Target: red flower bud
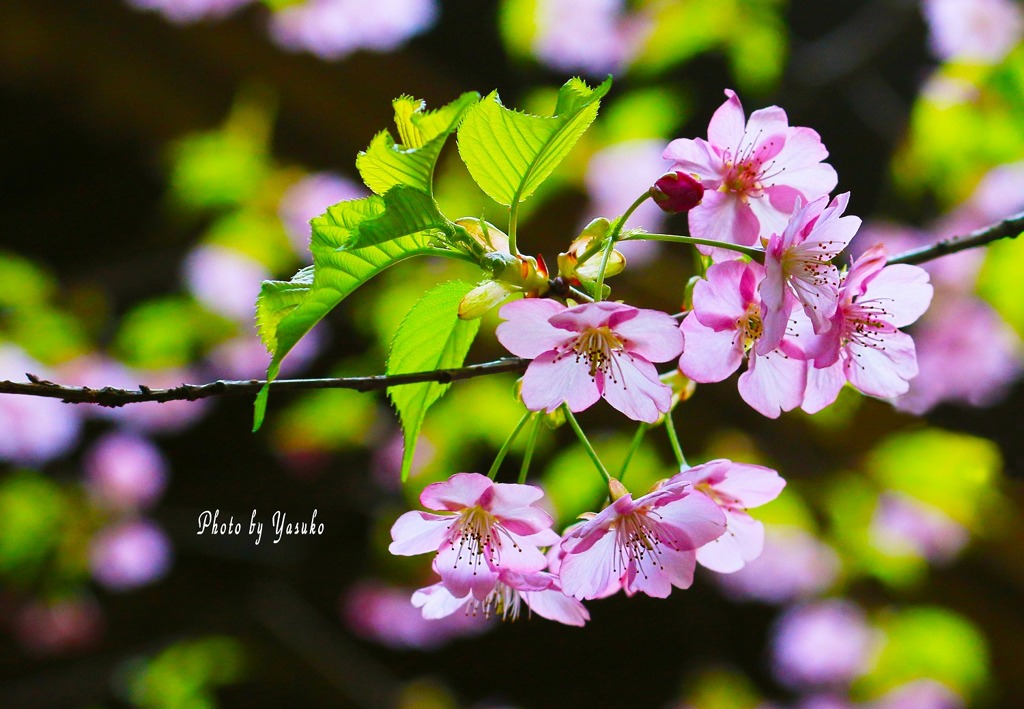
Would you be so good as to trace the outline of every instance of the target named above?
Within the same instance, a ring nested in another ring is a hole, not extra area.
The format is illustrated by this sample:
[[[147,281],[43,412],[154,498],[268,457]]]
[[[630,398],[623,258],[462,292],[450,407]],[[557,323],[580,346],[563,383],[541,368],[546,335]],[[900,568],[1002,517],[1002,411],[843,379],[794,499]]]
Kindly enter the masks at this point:
[[[667,173],[660,177],[651,188],[651,195],[660,208],[669,213],[685,213],[701,203],[704,192],[704,186],[691,175],[678,170]]]

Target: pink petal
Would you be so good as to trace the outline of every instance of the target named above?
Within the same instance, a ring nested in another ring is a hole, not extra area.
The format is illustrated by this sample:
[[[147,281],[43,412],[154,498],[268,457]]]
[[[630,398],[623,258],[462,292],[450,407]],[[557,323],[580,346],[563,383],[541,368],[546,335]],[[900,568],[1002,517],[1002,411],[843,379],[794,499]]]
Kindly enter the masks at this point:
[[[393,541],[389,546],[389,552],[396,555],[415,555],[431,552],[436,552],[445,542],[450,524],[453,518],[448,515],[438,515],[417,511],[409,511],[399,517],[392,527],[391,534]]]
[[[617,575],[614,569],[617,555],[615,534],[606,534],[594,539],[593,544],[584,551],[567,553],[563,559],[559,571],[559,580],[564,594],[581,599],[595,598],[606,592],[610,584],[617,582]]]
[[[728,468],[722,481],[714,485],[715,489],[727,495],[738,502],[743,508],[750,508],[760,506],[776,499],[786,485],[786,481],[774,470],[763,466],[739,463],[731,463]]]
[[[643,309],[637,311],[636,317],[619,323],[617,314],[610,317],[609,324],[617,336],[622,340],[627,351],[641,356],[651,362],[665,362],[677,357],[682,350],[683,340],[677,321],[672,316],[659,311]]]
[[[762,146],[772,142],[771,151],[761,160],[768,160],[776,155],[783,149],[786,137],[785,133],[789,127],[788,118],[784,110],[776,105],[753,111],[745,127],[747,136],[753,139],[760,135],[758,142]]]
[[[733,192],[707,191],[701,204],[689,211],[689,224],[691,235],[695,237],[750,246],[756,244],[761,230],[758,218],[747,203],[742,202]]]
[[[661,383],[655,366],[639,355],[630,357],[620,354],[613,354],[613,370],[617,375],[615,382],[606,376],[603,395],[609,404],[632,419],[649,423],[655,423],[662,413],[667,412],[671,404],[672,391],[670,387]]]
[[[760,556],[764,541],[764,528],[762,523],[755,520],[744,512],[730,511],[726,513],[728,527],[726,533],[696,551],[697,561],[707,568],[720,573],[731,573],[739,570],[747,563]]]
[[[684,349],[679,361],[679,369],[689,378],[700,383],[718,382],[724,380],[739,368],[743,358],[743,346],[735,330],[716,331],[701,324],[692,313],[683,320]]]
[[[757,233],[750,237],[750,241],[739,242],[748,245],[755,245],[760,237],[766,237],[772,234],[779,234],[785,231],[791,216],[791,212],[778,209],[772,202],[768,192],[763,196],[750,198],[748,204],[750,211],[757,223]]]
[[[469,601],[470,595],[459,598],[454,597],[442,582],[420,589],[413,593],[411,600],[413,606],[422,609],[422,614],[425,619],[436,620],[447,617],[459,610]]]
[[[898,328],[906,326],[916,321],[929,307],[933,293],[933,288],[929,282],[929,275],[925,270],[915,266],[903,264],[884,267],[868,284],[864,295],[858,302],[873,301],[885,308],[886,314],[885,320]]]
[[[455,511],[479,504],[481,498],[494,484],[487,476],[476,473],[456,473],[447,480],[428,485],[420,495],[420,501],[427,509]]]
[[[804,399],[800,407],[806,412],[812,414],[819,412],[835,401],[846,380],[842,364],[837,359],[832,365],[823,368],[809,367],[807,374],[807,382]]]
[[[571,353],[561,356],[554,352],[546,352],[535,359],[528,367],[522,380],[522,397],[527,408],[533,411],[545,410],[550,413],[557,409],[562,403],[568,403],[570,410],[574,412],[582,411],[592,405],[601,397],[595,380],[590,376],[588,365],[584,362],[577,362]]]
[[[495,550],[493,566],[496,571],[512,571],[520,573],[529,573],[539,571],[547,567],[547,558],[537,547],[528,541],[528,537],[509,532],[508,537],[501,539],[501,546],[492,543],[491,548]]]
[[[745,314],[748,305],[754,301],[758,277],[763,275],[763,270],[738,261],[728,261],[712,265],[707,272],[707,278],[696,282],[693,293],[693,310],[696,317],[703,325],[716,330],[735,330],[736,320]]]
[[[908,380],[917,375],[916,352],[912,338],[905,333],[896,332],[885,337],[883,342],[884,350],[862,346],[851,343],[847,348],[852,356],[845,361],[845,370],[848,380],[863,393],[882,398],[888,398],[904,394],[909,388]]]
[[[709,189],[716,189],[721,184],[724,168],[721,157],[716,154],[708,143],[702,139],[677,139],[670,142],[663,154],[663,158],[675,161],[672,169],[696,175],[705,187]]]
[[[778,349],[766,355],[750,357],[747,371],[740,376],[738,384],[740,395],[751,407],[769,418],[777,418],[782,411],[788,411],[799,406],[802,401],[806,382],[807,363],[797,359],[783,355]]]
[[[471,593],[477,600],[484,600],[493,589],[498,579],[498,572],[490,567],[481,554],[472,558],[459,543],[444,545],[439,551],[434,562],[434,567],[441,577],[442,582],[452,595],[460,599]]]
[[[569,625],[581,627],[590,619],[589,613],[585,607],[577,600],[568,596],[556,588],[551,588],[546,590],[521,592],[521,596],[531,611],[546,619]]]
[[[710,121],[708,131],[708,139],[711,144],[717,147],[734,149],[739,146],[744,136],[745,128],[745,115],[740,101],[735,92],[730,89],[725,89],[727,99],[715,112]]]
[[[497,326],[496,337],[507,350],[520,357],[534,358],[545,352],[556,348],[571,338],[565,331],[554,327],[548,322],[551,317],[565,310],[565,306],[552,299],[528,298],[508,303],[500,309],[499,316],[506,320]]]
[[[612,315],[618,315],[621,322],[636,316],[638,309],[625,304],[606,301],[593,303],[585,303],[563,311],[550,319],[550,323],[553,327],[572,332],[579,332],[589,328],[596,328],[607,325]]]
[[[817,132],[812,129],[804,127],[795,127],[790,129],[785,145],[776,159],[776,170],[783,165],[787,169],[776,177],[775,184],[788,186],[799,190],[807,201],[812,201],[820,196],[830,194],[839,181],[833,166],[820,162],[829,156]]]
[[[722,535],[726,527],[726,519],[720,507],[702,492],[687,492],[683,497],[656,508],[662,523],[671,531],[676,548],[685,551],[697,549]]]
[[[640,565],[631,562],[628,575],[624,586],[627,594],[632,595],[638,591],[657,598],[664,598],[669,596],[673,587],[685,589],[692,585],[696,561],[695,552],[687,550],[677,550],[662,546],[657,557],[645,557]]]

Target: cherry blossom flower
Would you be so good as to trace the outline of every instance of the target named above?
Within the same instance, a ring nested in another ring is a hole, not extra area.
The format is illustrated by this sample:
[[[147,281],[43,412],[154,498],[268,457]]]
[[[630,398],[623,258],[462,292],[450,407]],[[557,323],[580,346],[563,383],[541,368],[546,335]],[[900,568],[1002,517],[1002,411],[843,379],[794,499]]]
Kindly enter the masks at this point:
[[[565,595],[561,590],[556,576],[548,572],[520,573],[503,569],[499,573],[495,588],[483,599],[477,599],[470,593],[461,598],[454,596],[442,582],[420,589],[413,594],[412,605],[422,609],[424,618],[432,620],[448,617],[460,610],[471,616],[482,614],[485,618],[500,617],[504,620],[516,620],[521,612],[521,605],[525,604],[530,611],[549,620],[581,627],[589,620],[589,613],[577,599]]]
[[[443,514],[413,511],[403,514],[392,526],[390,552],[397,555],[414,555],[436,551],[435,566],[444,584],[455,597],[461,598],[470,592],[477,600],[484,600],[494,589],[502,569],[525,573],[541,571],[548,563],[538,546],[549,546],[558,541],[558,536],[550,529],[552,518],[534,504],[544,495],[540,488],[529,485],[495,483],[486,476],[475,473],[456,473],[446,481],[427,485],[419,499],[424,506]]]
[[[815,332],[827,331],[838,304],[839,272],[831,260],[845,249],[862,223],[858,217],[842,216],[849,199],[849,193],[843,193],[828,204],[828,197],[823,197],[799,209],[790,220],[784,232],[769,237],[765,253],[765,277],[758,288],[765,311],[763,336],[758,343],[758,352],[764,354],[778,347],[785,335],[790,313],[798,302],[812,323]]]
[[[763,336],[762,307],[756,284],[763,279],[764,269],[758,264],[727,261],[709,267],[706,279],[698,282],[693,291],[693,309],[682,322],[684,349],[679,361],[679,369],[689,378],[700,383],[719,382],[730,376],[747,358],[747,370],[739,377],[739,391],[744,400],[763,415],[773,418],[800,405],[807,377],[807,366],[804,355],[791,338],[783,338],[778,347],[765,354],[758,354],[757,342]],[[796,311],[791,317],[802,317],[802,312]]]
[[[652,362],[665,362],[677,356],[682,348],[682,337],[675,320],[665,313],[609,302],[588,303],[570,308],[549,299],[524,299],[504,305],[498,315],[506,319],[497,329],[498,340],[515,355],[533,359],[522,380],[522,398],[528,409],[552,412],[565,402],[573,412],[585,410],[602,396],[614,407],[632,419],[652,423],[668,410],[671,402],[671,389],[660,382],[658,373]]]
[[[908,555],[921,557],[938,564],[947,563],[956,557],[969,541],[970,535],[968,529],[941,510],[906,494],[894,491],[887,491],[879,495],[878,503],[869,528],[869,534],[873,546],[891,556]]]
[[[171,564],[171,544],[165,533],[153,523],[147,520],[136,520],[110,527],[104,530],[92,540],[90,551],[90,564],[93,577],[102,585],[114,591],[126,591],[152,583],[167,575]]]
[[[1011,0],[924,0],[922,8],[929,31],[929,43],[934,54],[944,60],[957,60],[987,64],[997,63],[1019,42],[1024,31],[1024,16],[1019,5]]]
[[[130,4],[141,10],[154,11],[159,12],[168,20],[177,24],[187,24],[202,20],[219,19],[228,15],[244,5],[250,4],[254,0],[126,0]]]
[[[886,250],[882,245],[867,250],[852,266],[845,278],[839,294],[839,302],[830,330],[809,341],[805,348],[807,355],[814,360],[814,366],[808,369],[807,388],[802,408],[809,413],[816,413],[833,402],[846,380],[865,394],[883,398],[894,397],[908,392],[909,382],[918,372],[914,343],[911,337],[897,329],[915,322],[925,311],[931,300],[933,290],[926,271],[915,266],[900,264],[886,267]]]
[[[127,510],[148,508],[161,496],[167,483],[168,465],[159,448],[146,438],[129,432],[114,432],[98,439],[84,455],[83,464],[89,490],[103,503],[114,508]]]
[[[691,485],[693,489],[706,495],[720,506],[725,516],[727,526],[725,534],[696,550],[696,558],[700,564],[719,573],[733,573],[760,556],[764,541],[764,525],[747,514],[746,509],[763,505],[777,497],[786,484],[776,471],[762,466],[737,463],[722,458],[684,470],[668,480],[667,486],[678,484]]]
[[[641,592],[653,597],[667,598],[673,586],[685,589],[692,585],[697,549],[722,535],[726,528],[725,514],[710,498],[683,485],[662,487],[636,499],[614,478],[609,485],[613,503],[582,525],[575,528],[564,537],[561,547],[566,552],[560,563],[559,574],[563,592],[577,598],[588,599],[606,595],[610,585],[616,583],[629,595]]]
[[[753,246],[760,236],[782,232],[797,207],[798,197],[806,204],[830,193],[837,183],[836,171],[829,165],[821,162],[828,154],[817,132],[809,128],[789,126],[786,113],[777,106],[756,110],[747,121],[741,103],[734,91],[726,90],[727,99],[714,114],[708,127],[708,139],[677,139],[671,142],[663,153],[664,158],[675,161],[673,169],[698,176],[706,190],[702,204],[689,212],[690,233],[696,237]]]

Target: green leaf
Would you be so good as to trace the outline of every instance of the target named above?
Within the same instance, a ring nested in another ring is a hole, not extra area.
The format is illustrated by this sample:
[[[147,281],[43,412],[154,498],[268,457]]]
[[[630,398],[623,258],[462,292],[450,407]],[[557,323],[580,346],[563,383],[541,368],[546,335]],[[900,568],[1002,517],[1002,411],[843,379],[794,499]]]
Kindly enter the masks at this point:
[[[270,281],[264,283],[257,301],[257,320],[262,340],[273,356],[267,372],[268,383],[259,393],[255,403],[254,431],[262,425],[269,390],[269,382],[277,377],[282,360],[301,338],[329,312],[358,287],[388,267],[405,259],[433,251],[430,246],[431,236],[422,232],[400,237],[375,245],[357,249],[347,248],[349,240],[356,234],[361,224],[385,213],[384,200],[376,195],[364,199],[339,203],[311,222],[314,266],[302,269],[290,282]]]
[[[401,185],[392,188],[382,198],[371,196],[371,200],[382,200],[384,208],[380,215],[363,221],[357,226],[355,233],[344,246],[349,250],[375,245],[401,237],[421,232],[430,232],[431,236],[442,237],[453,233],[454,227],[440,212],[432,197],[428,194],[412,187]]]
[[[458,130],[458,149],[472,176],[488,196],[503,205],[512,205],[526,200],[567,155],[596,117],[601,99],[611,87],[611,78],[592,90],[581,79],[573,78],[560,89],[553,116],[540,116],[514,111],[503,107],[495,91],[469,110]]]
[[[458,307],[463,297],[473,288],[473,284],[461,281],[453,281],[438,286],[427,292],[412,308],[400,326],[393,340],[386,370],[388,375],[433,370],[461,366],[479,328],[480,320],[465,321],[458,318]],[[450,385],[437,383],[425,383],[390,387],[388,392],[401,420],[405,443],[402,466],[402,481],[407,478],[412,463],[416,441],[426,413],[430,406],[442,396]]]
[[[468,108],[481,98],[477,92],[469,92],[436,111],[424,111],[425,104],[406,95],[394,100],[395,118],[401,144],[397,144],[391,134],[386,129],[375,136],[367,149],[357,155],[356,166],[366,185],[377,194],[384,195],[395,186],[406,185],[432,195],[432,176],[437,159],[449,135],[455,130]]]

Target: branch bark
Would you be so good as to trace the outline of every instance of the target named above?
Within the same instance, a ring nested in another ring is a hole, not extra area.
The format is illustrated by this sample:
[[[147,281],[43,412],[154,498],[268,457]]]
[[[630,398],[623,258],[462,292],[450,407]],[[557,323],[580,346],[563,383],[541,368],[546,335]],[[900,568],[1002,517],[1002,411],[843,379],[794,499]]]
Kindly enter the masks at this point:
[[[141,385],[135,390],[118,389],[112,387],[94,388],[63,385],[42,379],[30,373],[27,382],[0,381],[0,393],[59,399],[65,403],[85,403],[114,408],[134,403],[184,400],[191,401],[218,396],[239,395],[255,395],[266,382],[262,380],[231,381],[223,380],[202,384],[184,384],[172,388],[156,389]],[[318,389],[347,389],[363,392],[385,389],[392,386],[429,382],[445,383],[505,372],[523,372],[530,360],[519,358],[504,358],[458,368],[394,375],[380,375],[357,377],[277,380],[270,385],[273,392]],[[964,235],[943,239],[931,245],[899,254],[889,259],[888,264],[920,264],[939,257],[982,246],[1003,238],[1012,238],[1024,233],[1024,211],[992,225]]]

